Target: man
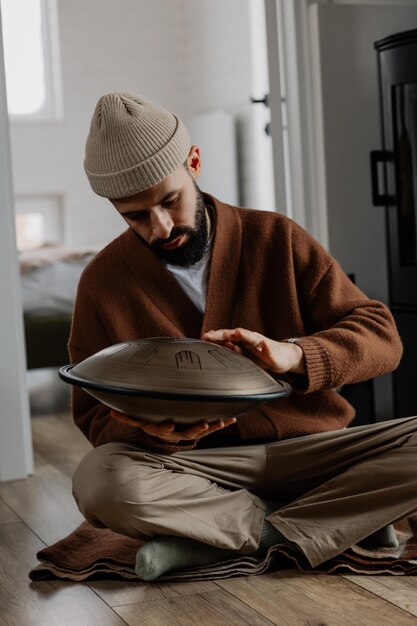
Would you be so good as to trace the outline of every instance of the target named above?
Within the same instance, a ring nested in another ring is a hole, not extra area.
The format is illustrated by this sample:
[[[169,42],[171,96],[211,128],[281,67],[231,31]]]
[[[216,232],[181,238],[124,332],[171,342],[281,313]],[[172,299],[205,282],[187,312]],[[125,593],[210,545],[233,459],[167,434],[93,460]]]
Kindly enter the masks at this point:
[[[77,387],[73,391],[74,420],[95,447],[82,460],[75,474],[73,493],[83,515],[94,525],[148,541],[137,554],[137,576],[149,581],[170,570],[205,564],[245,554],[262,554],[273,544],[289,541],[314,567],[356,543],[395,545],[396,539],[391,523],[417,509],[416,470],[417,417],[346,429],[355,411],[333,388],[388,372],[397,366],[403,350],[391,314],[383,304],[369,299],[349,281],[337,263],[312,237],[292,221],[278,214],[228,206],[198,188],[196,181],[201,170],[201,156],[179,117],[141,96],[111,92],[100,99],[94,112],[86,147],[85,170],[93,191],[110,200],[129,228],[94,258],[80,279],[69,346],[72,362],[79,362],[107,346],[132,339],[156,336],[187,336],[205,339],[245,353],[273,375],[290,381],[294,391],[289,398],[272,401],[235,419],[195,425],[179,432],[169,418],[161,425],[145,423],[108,409]]]

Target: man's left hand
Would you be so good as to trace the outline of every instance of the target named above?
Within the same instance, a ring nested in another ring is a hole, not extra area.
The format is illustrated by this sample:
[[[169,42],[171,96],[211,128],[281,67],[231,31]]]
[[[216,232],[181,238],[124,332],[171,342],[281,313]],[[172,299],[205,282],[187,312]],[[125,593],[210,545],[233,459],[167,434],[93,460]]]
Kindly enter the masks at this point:
[[[134,418],[112,409],[111,416],[118,421],[141,429],[147,434],[157,438],[166,443],[171,443],[175,444],[182,440],[192,440],[199,439],[208,435],[215,431],[228,427],[236,422],[236,417],[221,419],[212,423],[208,423],[203,421],[196,424],[191,424],[183,430],[176,430],[175,423],[169,419],[162,422],[156,423],[148,422],[142,419]]]
[[[306,369],[304,355],[303,351],[300,346],[294,343],[279,342],[266,337],[259,333],[242,328],[237,328],[233,329],[227,329],[211,330],[203,335],[203,340],[221,344],[237,352],[243,353],[264,369],[268,369],[276,373],[282,373],[291,372],[299,374],[306,374]]]

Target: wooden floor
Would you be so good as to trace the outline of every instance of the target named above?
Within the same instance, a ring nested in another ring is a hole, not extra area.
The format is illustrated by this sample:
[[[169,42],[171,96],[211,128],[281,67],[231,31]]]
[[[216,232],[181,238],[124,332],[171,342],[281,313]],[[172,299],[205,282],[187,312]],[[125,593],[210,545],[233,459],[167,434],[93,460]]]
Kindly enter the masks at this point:
[[[30,583],[28,571],[37,564],[36,552],[71,532],[82,520],[71,495],[71,477],[78,461],[89,448],[89,444],[73,425],[69,415],[65,413],[32,416],[36,466],[35,475],[25,480],[0,484],[0,626],[90,626],[120,626],[124,624],[149,626],[273,624],[290,626],[307,625],[403,626],[417,623],[417,577],[334,575],[306,575],[294,570],[281,571],[260,576],[203,582],[169,584],[104,581],[76,584],[61,581]]]

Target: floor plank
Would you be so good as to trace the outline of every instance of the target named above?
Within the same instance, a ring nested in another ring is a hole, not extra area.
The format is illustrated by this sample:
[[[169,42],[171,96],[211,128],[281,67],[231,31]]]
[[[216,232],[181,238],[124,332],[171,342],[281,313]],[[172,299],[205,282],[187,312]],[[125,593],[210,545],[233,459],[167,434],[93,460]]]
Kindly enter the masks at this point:
[[[384,575],[372,577],[373,576],[351,575],[344,575],[344,578],[382,598],[387,601],[403,609],[409,613],[417,617],[417,596],[416,592],[417,580],[413,577]]]
[[[0,524],[20,521],[18,517],[0,496]]]
[[[85,626],[122,626],[126,623],[90,589],[85,585],[66,583],[58,581],[31,583],[28,578],[28,572],[35,563],[35,554],[45,545],[22,523],[0,524],[0,602],[2,623],[8,626]]]
[[[173,583],[149,583],[105,580],[103,581],[94,581],[87,584],[109,605],[113,607],[121,605],[145,602],[149,602],[205,592],[219,590],[213,581],[204,581]]]
[[[0,496],[6,503],[33,531],[45,544],[49,545],[64,537],[81,524],[84,520],[76,505],[71,492],[71,480],[47,462],[42,465],[37,465],[35,475],[24,480],[13,481],[0,484]]]
[[[157,583],[145,583],[114,580],[100,580],[87,583],[89,587],[111,607],[115,607],[119,605],[136,604],[144,602],[154,602],[165,598]]]
[[[212,591],[218,591],[218,588],[214,581],[195,581],[197,582],[159,583],[159,586],[165,598],[170,599],[179,596],[189,595],[193,593],[204,593]]]
[[[92,447],[86,438],[75,425],[69,412],[61,414],[53,415],[36,416],[32,418],[32,429],[34,446],[38,454],[45,458],[49,464],[60,470],[65,475],[71,479],[80,460]]]
[[[184,595],[156,602],[148,602],[115,607],[115,611],[131,626],[190,626],[198,624],[205,626],[241,626],[246,623],[255,626],[271,626],[272,622],[262,616],[255,610],[232,595],[224,591],[215,591],[200,594]]]
[[[399,608],[393,606],[338,575],[306,575],[300,572],[290,570],[271,573],[258,577],[240,578],[218,581],[217,584],[237,597],[279,626],[323,623],[334,626],[360,625],[365,626],[388,626],[394,623],[403,625],[416,624],[415,618]]]
[[[402,580],[404,584],[408,585],[406,586],[411,586],[415,589],[417,586],[417,576],[413,575],[415,576],[407,576],[395,577]]]

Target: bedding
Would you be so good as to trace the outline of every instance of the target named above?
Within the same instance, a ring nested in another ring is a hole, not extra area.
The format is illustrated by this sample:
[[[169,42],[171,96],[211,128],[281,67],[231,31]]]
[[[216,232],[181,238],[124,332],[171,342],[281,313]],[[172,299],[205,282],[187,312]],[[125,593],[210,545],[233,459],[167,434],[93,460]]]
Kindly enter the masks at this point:
[[[23,312],[31,312],[47,309],[51,312],[72,314],[78,281],[83,270],[99,249],[88,248],[75,250],[61,246],[45,246],[36,250],[19,254],[19,261],[22,292]]]
[[[36,250],[19,254],[19,258],[26,350],[27,369],[49,368],[62,366],[68,362],[67,342],[70,330],[71,318],[78,282],[82,271],[100,248],[72,249],[62,246],[48,245]]]

